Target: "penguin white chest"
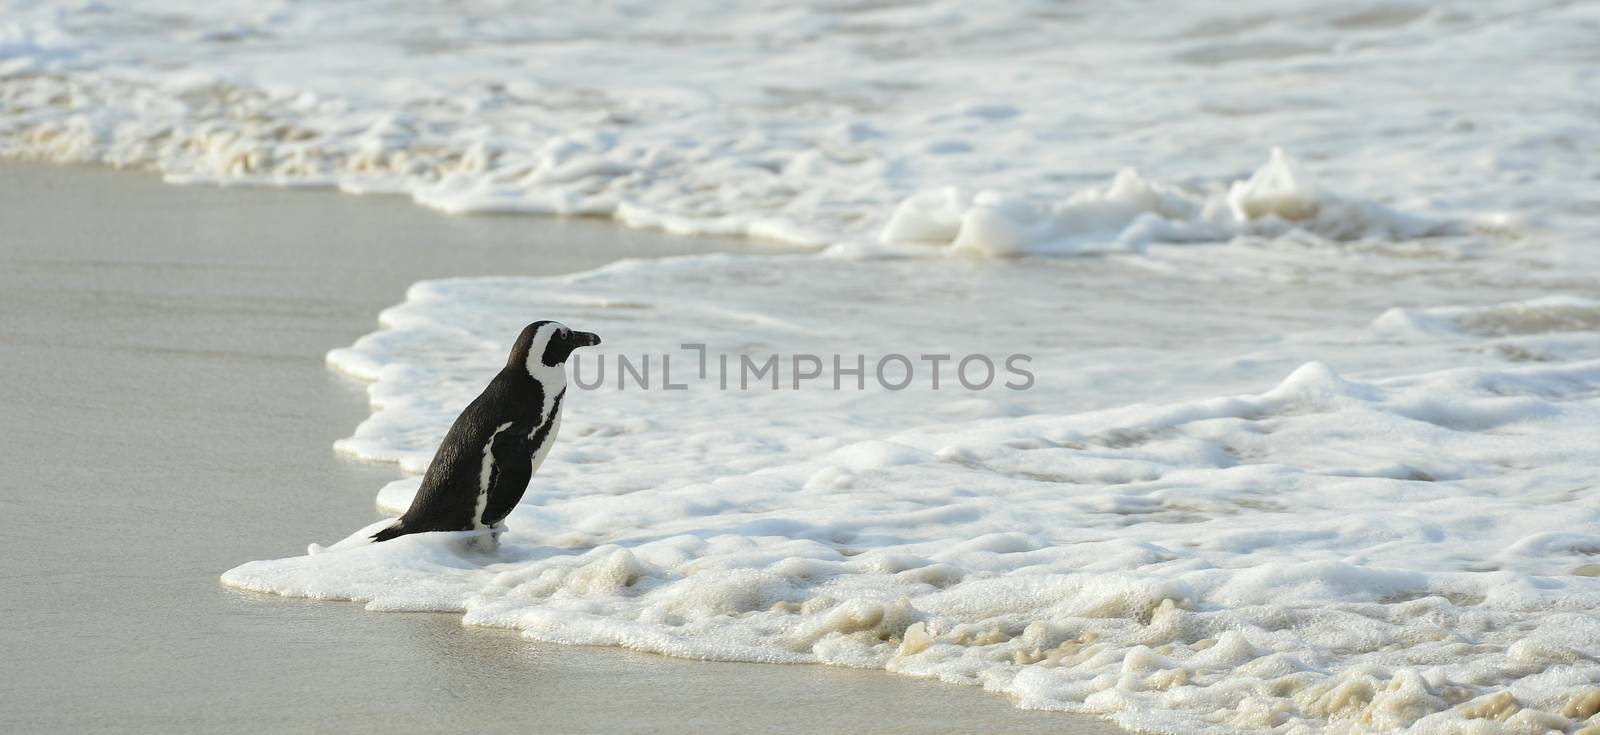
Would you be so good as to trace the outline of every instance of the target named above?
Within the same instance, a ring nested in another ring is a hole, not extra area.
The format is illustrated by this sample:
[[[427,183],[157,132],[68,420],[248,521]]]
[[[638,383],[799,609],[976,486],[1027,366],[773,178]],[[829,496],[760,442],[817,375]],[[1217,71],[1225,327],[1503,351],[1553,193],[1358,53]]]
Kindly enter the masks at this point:
[[[561,405],[557,402],[548,421],[549,429],[544,436],[542,442],[532,447],[531,470],[530,475],[535,475],[554,444],[561,425],[562,412]],[[529,437],[530,441],[538,440],[539,429],[536,429]]]

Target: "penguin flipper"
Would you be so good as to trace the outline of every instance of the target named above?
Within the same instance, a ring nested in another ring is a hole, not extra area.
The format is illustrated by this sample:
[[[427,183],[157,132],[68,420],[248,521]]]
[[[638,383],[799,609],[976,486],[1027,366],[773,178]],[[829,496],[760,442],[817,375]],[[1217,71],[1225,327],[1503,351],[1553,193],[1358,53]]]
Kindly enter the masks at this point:
[[[386,541],[409,533],[405,528],[403,522],[397,520],[394,524],[377,532],[370,537],[373,543]]]

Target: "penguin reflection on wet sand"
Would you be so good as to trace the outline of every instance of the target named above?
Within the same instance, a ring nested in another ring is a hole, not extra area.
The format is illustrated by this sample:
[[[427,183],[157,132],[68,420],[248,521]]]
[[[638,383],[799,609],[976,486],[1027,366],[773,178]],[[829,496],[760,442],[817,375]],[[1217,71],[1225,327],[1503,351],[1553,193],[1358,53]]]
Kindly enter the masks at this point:
[[[407,534],[440,531],[488,530],[497,541],[503,521],[523,496],[528,484],[554,444],[559,427],[566,386],[565,361],[576,348],[600,344],[600,338],[592,333],[572,330],[557,321],[537,321],[522,330],[503,369],[451,425],[426,472],[410,508],[393,525],[371,536],[376,543]]]

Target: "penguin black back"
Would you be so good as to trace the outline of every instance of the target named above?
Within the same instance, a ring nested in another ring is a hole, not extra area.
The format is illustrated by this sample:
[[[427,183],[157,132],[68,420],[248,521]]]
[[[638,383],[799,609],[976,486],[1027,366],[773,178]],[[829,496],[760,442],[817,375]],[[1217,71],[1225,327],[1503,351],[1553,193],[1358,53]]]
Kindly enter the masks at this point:
[[[537,321],[524,328],[513,346],[505,366],[464,410],[450,427],[428,468],[410,508],[395,524],[372,535],[375,543],[418,532],[496,529],[524,494],[528,483],[553,445],[559,426],[566,385],[565,362],[575,349],[600,343],[598,335],[573,330],[555,321]]]

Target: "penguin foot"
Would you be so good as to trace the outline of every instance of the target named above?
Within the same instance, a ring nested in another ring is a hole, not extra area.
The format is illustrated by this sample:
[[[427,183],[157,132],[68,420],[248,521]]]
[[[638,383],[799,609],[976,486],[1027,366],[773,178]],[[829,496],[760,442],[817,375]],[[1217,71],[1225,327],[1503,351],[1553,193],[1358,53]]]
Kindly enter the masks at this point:
[[[499,550],[499,536],[506,530],[503,526],[484,529],[466,540],[466,549],[486,554],[492,554]]]

